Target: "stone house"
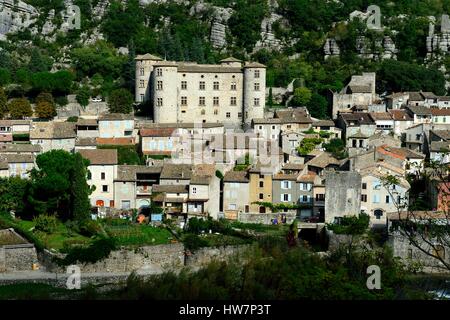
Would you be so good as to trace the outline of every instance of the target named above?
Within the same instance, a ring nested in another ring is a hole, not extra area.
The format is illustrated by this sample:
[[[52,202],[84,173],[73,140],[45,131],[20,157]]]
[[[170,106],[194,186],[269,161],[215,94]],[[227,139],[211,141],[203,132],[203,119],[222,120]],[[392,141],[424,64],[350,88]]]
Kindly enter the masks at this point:
[[[29,120],[0,120],[0,134],[8,134],[12,135],[19,134],[28,134],[30,133],[31,121]]]
[[[99,137],[99,128],[98,119],[89,119],[79,118],[76,124],[76,128],[77,138],[95,138]]]
[[[443,164],[450,162],[450,157],[449,153],[450,147],[450,130],[430,130],[429,135],[429,139],[428,146],[429,156],[430,160],[436,161]]]
[[[408,193],[410,186],[403,176],[396,176],[397,178],[398,184],[388,186],[383,184],[383,178],[392,173],[387,170],[382,170],[381,167],[373,166],[360,171],[362,179],[361,190],[361,211],[369,215],[372,226],[376,227],[385,226],[387,222],[387,214],[393,212],[397,211],[399,207],[409,204],[409,198]]]
[[[117,173],[118,157],[116,149],[97,149],[95,150],[80,150],[79,152],[82,156],[84,158],[90,161],[88,168],[88,177],[87,181],[90,187],[95,186],[95,188],[90,197],[92,207],[99,207],[116,208],[115,201],[114,182],[117,177]]]
[[[354,75],[346,86],[339,92],[333,93],[332,115],[333,119],[337,118],[339,113],[347,112],[351,112],[353,107],[358,106],[362,106],[367,107],[372,104],[377,100],[376,89],[376,73],[364,73],[361,75]]]
[[[365,150],[367,150],[367,139],[375,133],[377,129],[376,123],[368,113],[342,113],[344,114],[339,114],[337,122],[338,126],[343,130],[343,138],[345,142],[350,154],[351,154]]]
[[[116,207],[124,210],[135,209],[142,210],[150,207],[153,190],[153,186],[158,184],[162,168],[159,166],[150,166],[152,167],[135,165],[117,165],[117,175],[114,181],[114,200],[116,204]]]
[[[263,168],[260,164],[255,164],[249,171],[249,185],[250,193],[249,197],[250,213],[269,213],[270,209],[260,205],[256,204],[256,202],[266,202],[271,203],[273,202],[272,195],[272,178],[275,171],[271,173],[267,171],[267,168]]]
[[[164,209],[167,218],[179,217],[180,216],[186,217],[188,211],[187,207],[189,195],[189,185],[154,185],[152,189],[152,201],[158,206]]]
[[[387,112],[371,112],[373,113],[369,113],[371,118],[373,119],[376,125],[376,130],[380,132],[389,133],[394,130],[394,119],[393,119],[391,114]]]
[[[409,99],[409,96],[408,92],[399,92],[397,93],[393,93],[385,97],[385,100],[388,111],[391,110],[397,110],[401,109],[405,106],[406,106]]]
[[[446,124],[450,123],[450,109],[448,108],[439,109],[437,108],[431,108],[430,110],[433,118],[432,120],[433,124]]]
[[[97,138],[81,138],[77,137],[75,141],[75,152],[77,152],[80,150],[90,150],[97,149]]]
[[[426,134],[430,127],[428,124],[418,124],[410,127],[405,130],[402,136],[402,139],[406,148],[418,152],[426,152]]]
[[[42,152],[47,152],[51,150],[57,149],[64,150],[68,152],[73,152],[75,148],[76,132],[75,124],[67,122],[53,122],[33,122],[33,124],[30,133],[30,140],[31,144],[36,145],[40,145],[42,148]]]
[[[0,177],[12,177],[17,176],[26,179],[29,177],[29,171],[35,167],[35,158],[36,158],[34,154],[7,153],[0,153]]]
[[[234,220],[238,219],[238,214],[243,212],[248,213],[250,212],[250,195],[249,182],[248,171],[230,171],[225,174],[223,181],[223,210],[225,214],[225,218]]]
[[[41,154],[41,146],[39,145],[26,144],[18,143],[13,143],[9,144],[4,144],[0,145],[0,154],[27,154],[37,156],[40,152]]]
[[[423,170],[424,166],[425,156],[422,154],[413,151],[406,148],[396,148],[385,145],[377,148],[376,151],[376,159],[379,161],[385,161],[389,163],[396,164],[407,174],[414,174]]]
[[[168,156],[172,155],[175,151],[178,145],[180,140],[176,132],[176,128],[156,128],[152,129],[139,129],[140,142],[141,150],[144,155],[152,156],[153,155],[164,155]]]
[[[330,153],[326,152],[319,151],[318,155],[317,155],[310,160],[305,163],[309,171],[313,172],[321,177],[328,171],[334,171],[339,170],[343,162],[333,157]]]
[[[394,134],[398,136],[402,136],[403,132],[414,124],[414,120],[411,116],[406,110],[402,109],[400,110],[388,110],[394,122]]]
[[[414,124],[431,123],[433,119],[432,113],[430,108],[429,107],[421,106],[413,105],[415,106],[408,106],[406,109],[409,114],[413,117],[413,122]]]
[[[448,96],[441,96],[439,97],[438,98],[438,103],[437,105],[439,109],[446,109],[450,108],[450,97]]]
[[[108,114],[99,117],[98,122],[99,138],[123,138],[134,139],[133,134],[135,123],[133,115],[120,114],[116,113]]]
[[[342,135],[342,129],[338,128],[332,120],[321,120],[317,121],[314,121],[311,126],[314,131],[318,133],[322,131],[330,133],[330,137],[325,140],[336,139],[340,139]]]
[[[252,127],[254,131],[257,135],[266,139],[268,139],[278,141],[281,133],[281,119],[277,118],[271,118],[267,119],[253,119],[252,123]]]

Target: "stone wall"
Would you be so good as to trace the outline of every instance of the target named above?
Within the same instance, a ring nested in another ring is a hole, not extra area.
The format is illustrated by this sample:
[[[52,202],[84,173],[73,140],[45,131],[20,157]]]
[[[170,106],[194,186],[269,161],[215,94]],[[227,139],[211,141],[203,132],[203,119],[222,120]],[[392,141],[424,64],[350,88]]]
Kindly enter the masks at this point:
[[[286,215],[286,224],[290,224],[295,220],[296,216],[296,212],[288,212],[286,213],[264,213],[266,214],[260,213],[239,213],[238,217],[238,221],[245,223],[249,223],[266,224],[268,225],[272,223],[272,220],[276,218],[280,221],[281,214]]]
[[[226,246],[214,248],[201,248],[197,250],[193,253],[187,254],[186,259],[186,266],[188,267],[199,268],[205,266],[213,260],[218,261],[225,261],[232,257],[245,257],[246,252],[250,249],[250,245],[243,245],[239,246]]]
[[[30,244],[20,244],[16,245],[8,245],[0,247],[0,272],[32,271],[32,266],[38,262],[36,251],[34,245]]]

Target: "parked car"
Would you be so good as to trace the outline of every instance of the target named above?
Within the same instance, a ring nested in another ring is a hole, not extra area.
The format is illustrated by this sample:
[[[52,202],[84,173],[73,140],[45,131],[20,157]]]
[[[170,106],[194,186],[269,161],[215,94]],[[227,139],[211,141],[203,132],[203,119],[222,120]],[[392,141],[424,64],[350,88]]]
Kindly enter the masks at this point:
[[[90,100],[93,102],[102,102],[103,101],[101,97],[95,97]]]

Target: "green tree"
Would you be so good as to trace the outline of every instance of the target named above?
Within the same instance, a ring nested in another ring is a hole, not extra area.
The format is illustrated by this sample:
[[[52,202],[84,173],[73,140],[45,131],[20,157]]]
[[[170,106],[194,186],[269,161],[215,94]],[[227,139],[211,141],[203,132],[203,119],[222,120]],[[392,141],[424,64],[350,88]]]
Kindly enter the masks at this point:
[[[90,209],[91,209],[89,197],[90,193],[90,189],[88,185],[86,180],[87,176],[87,170],[88,162],[82,158],[81,154],[77,153],[74,156],[74,168],[72,180],[72,185],[71,189],[72,195],[72,207],[73,217],[75,221],[83,222],[90,218]]]
[[[41,102],[48,102],[50,104],[54,105],[54,100],[52,94],[48,92],[41,92],[36,98],[36,104],[39,104]]]
[[[293,102],[296,106],[304,106],[309,103],[312,97],[312,91],[307,88],[303,87],[295,88]]]
[[[306,103],[307,108],[313,118],[324,119],[330,118],[328,116],[328,103],[326,99],[322,96],[321,95],[314,92],[311,97],[310,101]]]
[[[30,117],[34,114],[33,113],[30,103],[26,98],[17,98],[11,100],[8,105],[9,115],[10,113],[11,118],[16,119],[22,119],[26,117]]]
[[[77,102],[82,106],[84,107],[88,105],[89,103],[89,99],[91,95],[91,91],[90,91],[89,87],[85,86],[81,86],[77,92],[76,97]]]
[[[9,70],[4,68],[0,68],[0,86],[3,86],[11,83],[11,74]]]
[[[51,103],[47,101],[42,100],[37,103],[35,108],[35,112],[38,117],[42,119],[50,119],[56,116],[57,114],[54,104]]]
[[[345,142],[341,139],[331,139],[328,143],[324,143],[323,146],[327,152],[331,152],[333,156],[338,159],[344,159],[349,156],[348,155],[346,151]]]
[[[0,119],[4,117],[8,112],[8,110],[7,97],[5,92],[3,88],[4,87],[0,87]]]
[[[133,100],[134,102],[133,95],[127,90],[122,88],[122,89],[113,90],[108,98],[108,102],[109,110],[112,113],[120,113],[129,114],[132,110]]]
[[[12,177],[10,178],[0,178],[0,212],[7,212],[14,211],[17,213],[22,213],[25,206],[26,199],[27,189],[29,185],[28,180],[17,177]]]
[[[43,54],[42,53],[40,49],[36,48],[32,50],[29,63],[28,66],[29,71],[33,73],[50,71],[52,65],[52,61],[50,57]]]

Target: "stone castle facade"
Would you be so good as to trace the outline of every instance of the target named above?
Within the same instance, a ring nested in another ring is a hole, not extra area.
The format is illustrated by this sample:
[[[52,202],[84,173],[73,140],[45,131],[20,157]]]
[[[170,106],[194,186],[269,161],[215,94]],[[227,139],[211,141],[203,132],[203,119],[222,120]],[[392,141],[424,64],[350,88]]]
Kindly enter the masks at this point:
[[[250,126],[252,119],[264,117],[266,84],[266,67],[258,63],[246,63],[234,58],[223,59],[218,65],[209,65],[183,62],[165,61],[158,57],[148,54],[136,57],[136,85],[135,98],[138,103],[149,102],[153,109],[154,123],[222,123],[239,127],[243,125]]]

